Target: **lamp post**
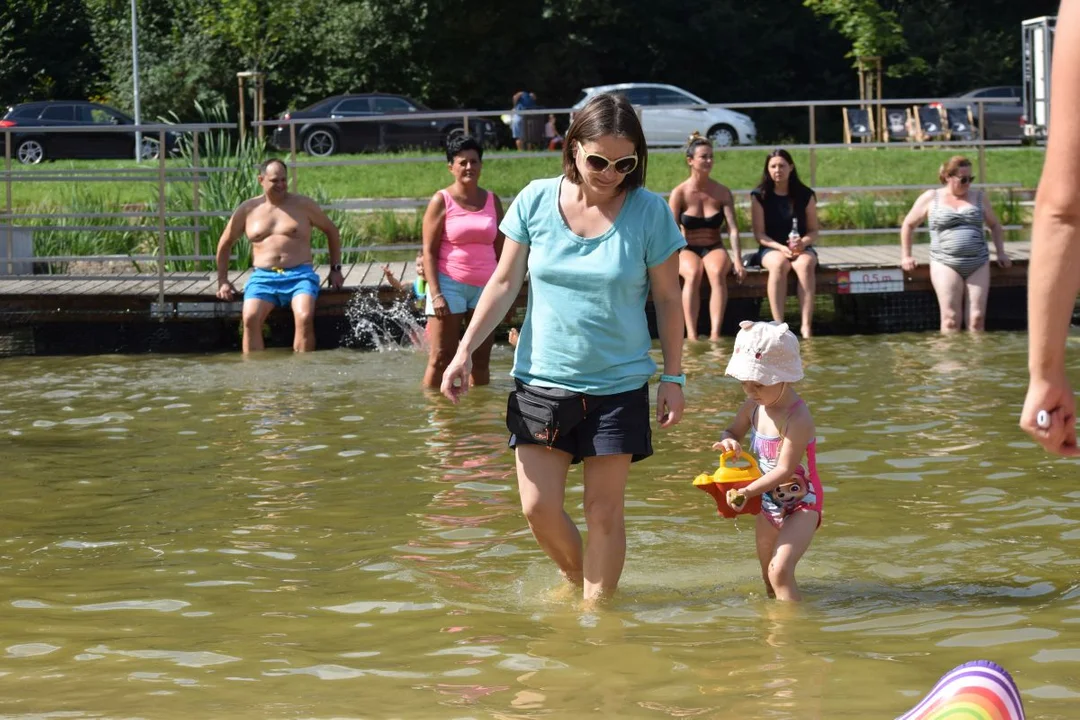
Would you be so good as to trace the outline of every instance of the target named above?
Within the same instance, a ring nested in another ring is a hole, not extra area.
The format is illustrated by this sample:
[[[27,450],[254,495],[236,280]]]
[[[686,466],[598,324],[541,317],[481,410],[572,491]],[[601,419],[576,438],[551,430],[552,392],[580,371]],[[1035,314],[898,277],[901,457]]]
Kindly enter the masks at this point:
[[[131,0],[131,22],[132,44],[133,78],[134,109],[136,126],[141,125],[141,115],[139,85],[138,38],[136,0]],[[141,162],[142,148],[142,134],[140,130],[136,130],[135,137],[135,156],[136,162]]]

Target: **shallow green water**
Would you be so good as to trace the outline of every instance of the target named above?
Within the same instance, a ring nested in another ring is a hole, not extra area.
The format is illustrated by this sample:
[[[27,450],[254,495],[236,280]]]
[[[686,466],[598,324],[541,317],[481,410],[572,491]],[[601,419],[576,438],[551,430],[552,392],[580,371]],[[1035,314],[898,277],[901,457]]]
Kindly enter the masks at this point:
[[[454,408],[417,389],[425,358],[416,353],[327,351],[300,358],[278,350],[261,356],[18,358],[0,364],[0,433],[4,472],[0,560],[0,717],[90,718],[830,718],[891,719],[910,708],[944,671],[970,659],[993,659],[1013,671],[1032,719],[1075,718],[1080,698],[1080,493],[1075,464],[1047,459],[1014,428],[1025,381],[1025,337],[1013,334],[944,338],[929,334],[815,339],[804,347],[808,378],[801,386],[818,425],[821,470],[826,489],[826,520],[799,571],[807,603],[787,608],[763,599],[754,556],[752,523],[721,520],[691,479],[716,464],[708,446],[741,397],[736,384],[721,377],[729,346],[687,348],[690,411],[682,426],[656,435],[658,455],[634,468],[628,498],[629,557],[620,596],[608,611],[587,613],[563,590],[519,515],[512,466],[502,427],[510,350],[496,349],[497,382]],[[580,471],[573,472],[569,506],[580,521]]]

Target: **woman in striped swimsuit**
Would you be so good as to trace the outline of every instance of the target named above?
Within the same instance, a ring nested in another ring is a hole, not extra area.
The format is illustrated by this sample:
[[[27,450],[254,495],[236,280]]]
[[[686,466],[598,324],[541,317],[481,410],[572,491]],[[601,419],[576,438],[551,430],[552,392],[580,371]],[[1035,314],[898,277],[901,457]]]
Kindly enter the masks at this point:
[[[919,197],[905,218],[901,230],[902,266],[905,271],[912,271],[918,265],[912,255],[913,232],[927,218],[931,234],[930,255],[930,278],[939,302],[941,332],[958,331],[963,323],[965,293],[967,297],[967,328],[972,331],[983,330],[990,281],[989,256],[983,225],[989,226],[996,251],[997,264],[1004,268],[1011,267],[1011,262],[1004,249],[1002,225],[982,192],[970,190],[973,179],[971,161],[962,156],[954,156],[941,167],[938,177],[945,188],[928,191]]]

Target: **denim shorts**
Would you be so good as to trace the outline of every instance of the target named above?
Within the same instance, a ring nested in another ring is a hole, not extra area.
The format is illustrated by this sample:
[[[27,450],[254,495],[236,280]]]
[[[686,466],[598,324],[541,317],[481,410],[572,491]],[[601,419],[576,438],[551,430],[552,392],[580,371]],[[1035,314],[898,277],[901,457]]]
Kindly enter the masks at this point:
[[[440,292],[446,301],[451,314],[463,314],[470,310],[475,309],[484,286],[475,286],[459,282],[440,272],[438,278]],[[425,306],[425,314],[429,316],[435,316],[430,287]]]
[[[552,446],[571,455],[573,463],[578,463],[588,457],[611,455],[630,454],[634,463],[652,455],[649,388],[647,383],[638,389],[610,395],[588,397],[589,410],[584,419],[569,432],[558,437]],[[532,439],[511,434],[508,442],[510,449],[525,444],[542,444]]]
[[[244,288],[244,300],[257,299],[272,303],[278,307],[289,306],[295,296],[304,294],[317,297],[319,293],[320,278],[309,263],[285,269],[273,269],[255,268]]]

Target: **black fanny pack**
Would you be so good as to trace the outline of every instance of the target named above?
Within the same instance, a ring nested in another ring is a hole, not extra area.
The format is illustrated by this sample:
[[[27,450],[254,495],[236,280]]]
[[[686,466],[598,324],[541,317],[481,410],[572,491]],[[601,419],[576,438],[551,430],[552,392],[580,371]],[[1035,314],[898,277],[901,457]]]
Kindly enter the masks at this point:
[[[517,389],[509,394],[506,419],[507,429],[519,438],[529,438],[531,442],[551,447],[561,435],[568,433],[584,419],[588,412],[588,395],[559,388],[535,387],[516,381]]]

